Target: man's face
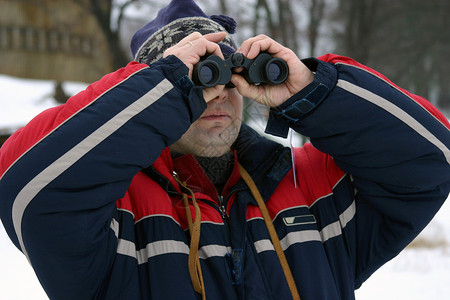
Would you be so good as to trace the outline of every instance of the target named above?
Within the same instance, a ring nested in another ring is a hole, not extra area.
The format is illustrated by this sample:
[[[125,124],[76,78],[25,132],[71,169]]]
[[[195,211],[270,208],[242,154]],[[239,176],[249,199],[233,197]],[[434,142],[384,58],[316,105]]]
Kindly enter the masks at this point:
[[[222,155],[229,151],[231,146],[237,138],[242,121],[243,101],[242,97],[235,88],[225,88],[219,96],[208,102],[207,107],[205,111],[200,118],[193,123],[185,134],[177,142],[170,146],[170,149],[178,153],[185,154],[191,153],[198,156],[205,157],[217,157]]]

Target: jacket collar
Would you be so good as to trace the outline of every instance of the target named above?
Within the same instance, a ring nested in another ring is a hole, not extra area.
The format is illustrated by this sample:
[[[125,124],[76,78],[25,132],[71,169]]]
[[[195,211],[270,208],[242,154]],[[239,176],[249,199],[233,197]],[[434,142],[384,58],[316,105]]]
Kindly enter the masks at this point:
[[[173,159],[173,163],[174,169],[182,182],[185,182],[188,187],[195,192],[200,192],[209,196],[211,199],[216,200],[219,196],[215,186],[201,165],[193,154],[187,154]],[[231,174],[223,190],[222,195],[225,196],[229,193],[230,189],[239,181],[240,177],[238,165],[238,161],[236,151],[233,151],[234,157],[234,166]]]
[[[289,148],[283,146],[260,135],[253,129],[246,125],[242,125],[240,133],[233,147],[238,152],[238,160],[251,176],[263,197],[265,201],[272,195],[279,183],[283,179],[286,174],[292,167],[291,152]]]
[[[243,123],[238,137],[231,149],[235,152],[236,161],[243,165],[255,182],[265,201],[272,195],[279,183],[291,168],[291,156],[290,149],[263,137],[250,127]],[[199,188],[214,199],[218,196],[214,186],[193,155],[189,154],[176,159],[177,171],[184,174],[179,174],[182,181],[186,181],[189,185]],[[142,171],[157,182],[168,192],[174,192],[181,193],[176,181],[173,176],[174,172],[174,162],[171,157],[170,150],[166,148],[152,166]],[[238,183],[240,177],[236,162],[231,178],[227,184],[226,190],[236,184],[245,185],[242,181]]]

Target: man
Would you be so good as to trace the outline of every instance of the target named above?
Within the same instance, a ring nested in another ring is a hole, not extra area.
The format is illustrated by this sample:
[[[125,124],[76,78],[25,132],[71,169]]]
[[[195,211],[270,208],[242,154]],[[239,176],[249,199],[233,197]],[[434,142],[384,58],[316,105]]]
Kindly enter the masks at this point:
[[[378,73],[348,58],[331,55],[300,61],[293,52],[265,36],[250,37],[237,51],[252,60],[262,51],[285,60],[289,68],[287,81],[276,86],[250,84],[236,72],[230,81],[236,88],[195,86],[191,80],[194,65],[208,53],[226,57],[236,50],[229,34],[234,32],[235,22],[226,16],[206,16],[193,1],[175,0],[133,36],[132,50],[137,61],[103,78],[72,98],[64,105],[45,111],[12,136],[1,149],[0,209],[2,221],[12,240],[29,260],[50,299],[354,299],[354,292],[377,268],[400,252],[427,224],[448,196],[450,177],[449,124],[441,114],[425,100],[399,88]],[[248,126],[241,124],[242,95],[271,107],[267,132],[284,137],[289,127],[310,138],[312,143],[293,150],[293,160],[289,150],[260,136]]]

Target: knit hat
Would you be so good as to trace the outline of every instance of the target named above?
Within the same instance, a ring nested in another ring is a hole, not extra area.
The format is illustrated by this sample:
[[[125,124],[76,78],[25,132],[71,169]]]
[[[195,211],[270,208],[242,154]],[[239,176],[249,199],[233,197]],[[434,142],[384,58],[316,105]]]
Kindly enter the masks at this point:
[[[217,15],[207,16],[193,0],[172,0],[170,4],[159,11],[157,17],[137,31],[132,38],[130,47],[135,61],[150,64],[161,58],[165,50],[176,44],[185,37],[196,31],[203,34],[225,31],[227,32],[225,39],[219,43],[220,48],[225,56],[235,52],[236,46],[230,35],[235,32],[236,22],[230,17],[223,15]]]

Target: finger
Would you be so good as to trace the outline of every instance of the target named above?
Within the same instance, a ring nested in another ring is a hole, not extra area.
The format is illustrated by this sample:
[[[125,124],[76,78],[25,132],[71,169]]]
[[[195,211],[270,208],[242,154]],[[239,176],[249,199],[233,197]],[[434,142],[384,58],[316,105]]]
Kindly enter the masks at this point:
[[[219,45],[217,43],[211,42],[207,42],[206,47],[206,51],[203,55],[207,54],[205,53],[217,55],[218,56],[223,59],[224,59],[222,52]]]
[[[233,70],[234,73],[242,73],[240,72],[244,71],[244,67],[235,67]]]
[[[218,33],[213,33],[207,34],[203,36],[209,43],[207,45],[207,53],[214,54],[222,58],[223,59],[224,58],[221,50],[219,45],[217,43],[221,42],[225,38],[227,33],[225,32],[216,32]]]
[[[237,74],[233,74],[231,80],[230,80],[235,86],[237,90],[242,96],[250,98],[254,98],[257,94],[258,88],[254,85],[250,84],[241,76]]]
[[[267,52],[276,57],[280,57],[279,53],[283,51],[284,47],[280,44],[274,40],[267,36],[263,35],[259,35],[249,39],[244,42],[241,46],[239,50],[245,56],[250,59],[254,59],[260,52]]]
[[[246,57],[248,53],[253,43],[254,43],[267,37],[263,35],[259,35],[255,37],[253,37],[248,39],[242,43],[238,50],[238,52],[242,53]]]
[[[197,32],[196,32],[181,40],[179,43],[187,47],[186,51],[194,50],[200,57],[205,55],[207,53],[218,55],[219,57],[223,58],[223,56],[219,46],[217,43],[223,40],[226,36],[226,32],[220,32],[203,35]],[[194,47],[190,50],[189,47]]]
[[[251,59],[255,58],[260,52],[267,52],[275,56],[283,49],[283,46],[275,41],[269,38],[267,38],[258,41],[252,44],[251,47],[248,52],[247,56],[250,60]]]
[[[217,33],[213,33],[205,34],[203,37],[209,41],[216,43],[217,43],[223,40],[226,36],[226,32],[215,32]]]
[[[202,34],[198,32],[194,32],[181,39],[179,43],[182,43],[183,45],[189,41],[192,41],[202,37]],[[185,42],[183,43],[181,42]]]

